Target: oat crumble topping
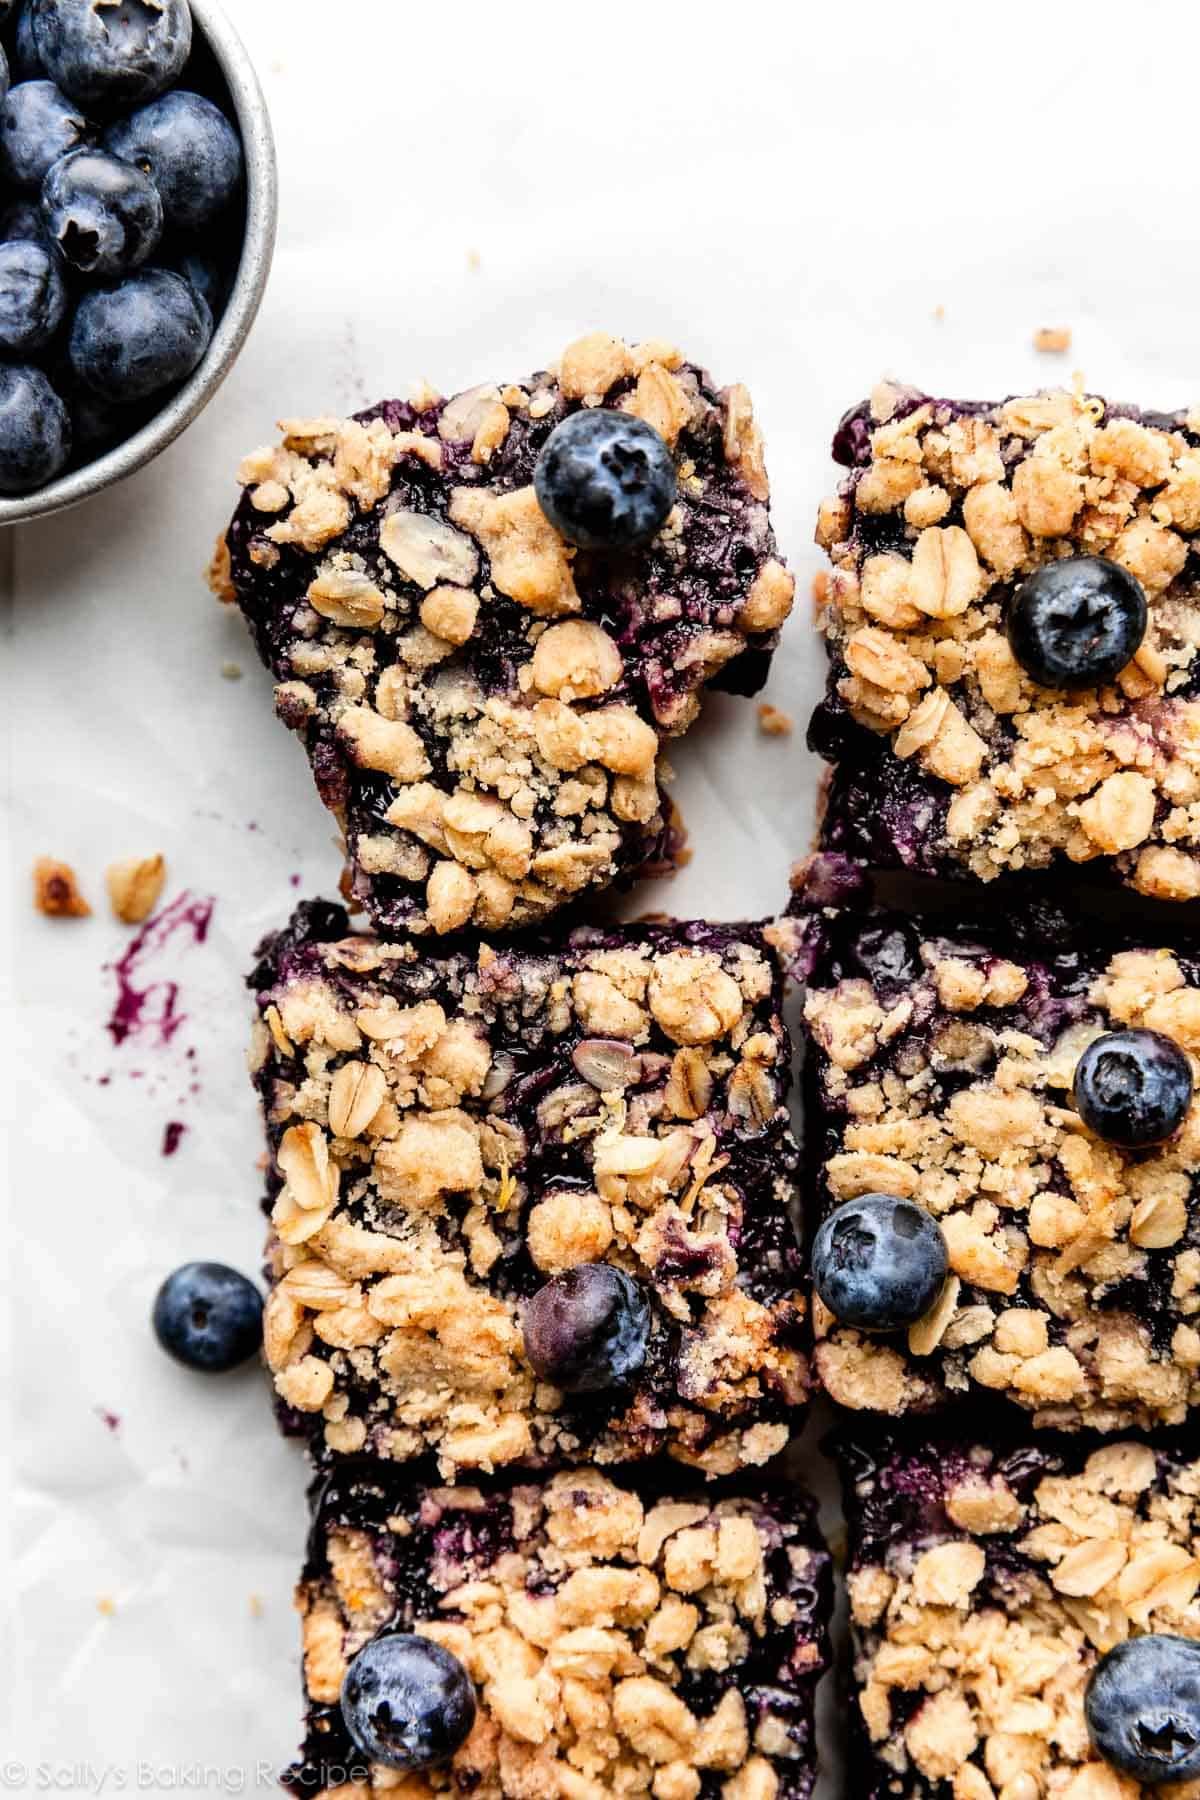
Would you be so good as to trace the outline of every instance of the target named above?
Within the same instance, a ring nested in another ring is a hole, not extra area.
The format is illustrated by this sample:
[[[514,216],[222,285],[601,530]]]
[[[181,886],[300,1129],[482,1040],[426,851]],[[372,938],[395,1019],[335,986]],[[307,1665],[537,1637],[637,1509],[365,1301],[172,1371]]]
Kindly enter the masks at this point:
[[[1195,1800],[1198,1784],[1152,1789],[1123,1776],[1098,1759],[1089,1742],[1083,1714],[1084,1691],[1099,1656],[1132,1635],[1155,1631],[1200,1638],[1200,1462],[1183,1450],[1118,1440],[1092,1450],[1045,1436],[1012,1441],[1002,1434],[983,1443],[962,1437],[918,1443],[910,1434],[841,1445],[851,1539],[849,1582],[858,1710],[856,1796],[863,1800],[1133,1800]]]
[[[708,376],[662,342],[630,346],[597,332],[568,347],[558,366],[517,385],[476,387],[446,401],[426,391],[410,403],[386,402],[357,418],[284,421],[282,442],[250,454],[238,470],[245,496],[209,571],[215,592],[238,603],[275,678],[278,715],[304,739],[322,799],[338,818],[348,846],[354,896],[380,928],[448,933],[468,925],[488,930],[534,924],[582,892],[670,859],[675,846],[663,792],[661,742],[691,725],[707,684],[756,692],[793,599],[794,582],[775,554],[760,436],[745,388],[716,389]],[[571,410],[601,405],[633,412],[662,432],[676,456],[679,501],[652,544],[615,560],[575,551],[541,515],[531,480],[547,435]]]
[[[266,1311],[266,1353],[286,1417],[319,1433],[323,1450],[402,1460],[435,1451],[444,1472],[581,1460],[605,1464],[665,1452],[713,1477],[767,1461],[782,1449],[806,1396],[805,1306],[792,1215],[797,1153],[788,1122],[789,1048],[779,1012],[782,977],[762,934],[755,926],[646,926],[434,953],[349,933],[341,908],[309,904],[262,951],[251,1059],[270,1138],[271,1292]],[[646,1286],[654,1320],[645,1371],[628,1394],[571,1401],[535,1376],[522,1350],[521,1304],[554,1273],[597,1260],[615,1263]]]
[[[286,1779],[296,1791],[333,1798],[396,1792],[416,1800],[463,1792],[485,1800],[601,1800],[612,1794],[685,1800],[808,1800],[815,1775],[812,1695],[827,1658],[825,1630],[830,1606],[828,1558],[816,1534],[810,1503],[793,1489],[719,1499],[631,1490],[592,1470],[555,1475],[545,1486],[415,1487],[376,1466],[337,1475],[319,1494],[309,1569],[299,1589],[309,1726],[302,1760]],[[348,1662],[374,1635],[409,1628],[442,1644],[462,1661],[477,1685],[479,1714],[472,1734],[447,1767],[403,1779],[384,1769],[360,1769],[351,1787],[326,1787],[321,1770],[352,1768],[362,1761],[346,1738],[336,1704]]]
[[[92,909],[80,890],[74,869],[66,862],[42,856],[35,862],[33,872],[33,895],[35,908],[47,917],[78,918],[90,916]]]
[[[1081,391],[1050,391],[989,406],[948,402],[884,383],[839,428],[834,454],[851,468],[839,494],[821,505],[817,536],[834,564],[821,621],[832,657],[829,693],[814,722],[814,743],[837,767],[824,826],[825,845],[875,863],[983,879],[1058,863],[1102,863],[1138,892],[1178,901],[1200,896],[1200,621],[1193,550],[1200,519],[1200,414],[1140,414]],[[1069,696],[1040,686],[1014,661],[1004,627],[1008,598],[1021,577],[1045,562],[1080,554],[1105,556],[1133,574],[1146,591],[1151,619],[1143,646],[1112,684]]]
[[[803,884],[798,901],[809,981],[805,1005],[814,1111],[809,1153],[812,1217],[870,1190],[914,1199],[937,1217],[946,1238],[952,1274],[938,1304],[905,1338],[869,1337],[839,1325],[817,1300],[815,1365],[825,1387],[844,1406],[888,1413],[930,1408],[956,1397],[999,1394],[1031,1412],[1038,1425],[1102,1430],[1181,1424],[1200,1402],[1200,1107],[1196,1102],[1176,1137],[1156,1149],[1127,1153],[1092,1136],[1074,1109],[1070,1090],[1077,1060],[1089,1043],[1106,1031],[1142,1026],[1170,1036],[1200,1066],[1200,958],[1193,952],[1098,941],[1098,932],[1016,936],[1003,923],[969,929],[883,914],[806,910]]]

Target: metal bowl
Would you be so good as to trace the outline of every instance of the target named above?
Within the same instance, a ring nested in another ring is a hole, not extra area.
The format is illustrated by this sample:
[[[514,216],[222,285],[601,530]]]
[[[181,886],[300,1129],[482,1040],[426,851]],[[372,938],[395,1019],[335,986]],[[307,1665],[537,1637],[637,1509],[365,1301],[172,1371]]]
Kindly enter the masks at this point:
[[[141,430],[86,465],[72,470],[27,496],[0,497],[0,526],[34,518],[70,507],[116,484],[148,463],[185,430],[211,400],[234,364],[258,313],[270,270],[277,224],[277,173],[274,143],[264,96],[249,57],[218,0],[190,0],[196,30],[211,52],[231,96],[243,145],[246,175],[245,229],[241,255],[234,283],[206,355],[188,380]]]

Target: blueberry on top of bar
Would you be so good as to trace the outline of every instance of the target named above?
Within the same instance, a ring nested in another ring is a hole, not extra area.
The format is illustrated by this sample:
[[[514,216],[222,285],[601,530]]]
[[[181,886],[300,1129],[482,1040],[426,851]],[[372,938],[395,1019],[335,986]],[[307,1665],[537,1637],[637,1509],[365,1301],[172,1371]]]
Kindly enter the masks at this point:
[[[714,1476],[766,1461],[782,1449],[807,1396],[806,1304],[793,1216],[798,1155],[788,1122],[789,1046],[780,1015],[782,976],[762,928],[751,925],[649,925],[438,950],[352,934],[341,908],[307,904],[265,948],[253,981],[258,1000],[251,1064],[267,1120],[272,1247],[264,1342],[286,1420],[313,1428],[325,1453],[438,1458],[443,1471],[570,1461],[620,1462],[665,1452]]]
[[[950,1271],[924,1316],[914,1322],[855,1312],[878,1290],[888,1297],[888,1267],[912,1255],[911,1241],[891,1247],[883,1230],[848,1275],[816,1267],[816,1370],[835,1400],[846,1406],[895,1415],[994,1394],[1032,1412],[1039,1424],[1105,1430],[1180,1424],[1200,1400],[1200,1119],[1192,1088],[1200,1047],[1200,944],[1180,942],[1172,949],[1048,915],[970,921],[825,906],[820,895],[839,889],[820,857],[797,895],[792,927],[800,932],[811,1109],[806,1158],[811,1228],[879,1194],[924,1210],[944,1243]]]
[[[1196,545],[1200,524],[1200,413],[1146,414],[1082,392],[1046,392],[993,404],[961,403],[886,384],[842,421],[833,452],[848,470],[837,496],[821,507],[817,536],[833,563],[821,616],[831,661],[827,696],[812,722],[812,746],[836,765],[823,819],[823,846],[880,866],[988,881],[1004,874],[1080,864],[1150,895],[1176,901],[1200,897],[1200,635]]]
[[[410,1481],[398,1470],[350,1462],[317,1489],[309,1560],[297,1597],[303,1621],[307,1730],[301,1758],[284,1779],[294,1793],[316,1797],[358,1779],[354,1794],[394,1791],[397,1774],[361,1753],[340,1703],[357,1656],[396,1633],[415,1634],[442,1647],[475,1684],[475,1726],[450,1761],[404,1777],[403,1795],[471,1794],[485,1800],[524,1794],[595,1800],[612,1793],[684,1800],[808,1800],[816,1777],[813,1693],[828,1656],[831,1572],[810,1500],[793,1484],[758,1483],[754,1493],[698,1494],[661,1477],[633,1488],[593,1470],[558,1474],[545,1485],[501,1483],[443,1488]]]
[[[744,386],[717,389],[708,375],[664,343],[626,344],[599,332],[570,345],[557,365],[519,384],[478,386],[447,400],[426,389],[410,402],[387,401],[356,417],[284,421],[282,443],[247,456],[239,472],[245,493],[210,572],[217,593],[240,606],[275,682],[279,716],[304,739],[319,791],[346,835],[354,894],[380,929],[446,932],[469,926],[490,930],[534,924],[581,894],[670,859],[675,846],[659,780],[661,742],[691,725],[706,685],[756,692],[793,599],[794,582],[776,555],[760,436]]]

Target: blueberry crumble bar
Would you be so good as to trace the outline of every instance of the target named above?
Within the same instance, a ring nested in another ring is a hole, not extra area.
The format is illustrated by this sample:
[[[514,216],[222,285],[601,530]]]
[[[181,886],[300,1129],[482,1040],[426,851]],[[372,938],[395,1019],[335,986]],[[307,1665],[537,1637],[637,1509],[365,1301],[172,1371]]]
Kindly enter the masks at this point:
[[[1192,1452],[1117,1439],[1097,1449],[1051,1437],[922,1439],[903,1432],[840,1444],[850,1537],[849,1582],[857,1707],[851,1793],[859,1800],[1149,1800],[1152,1795],[1191,1800],[1200,1790],[1192,1778],[1165,1786],[1159,1767],[1194,1773],[1200,1736],[1200,1686],[1154,1741],[1155,1709],[1167,1698],[1161,1678],[1140,1690],[1127,1679],[1131,1663],[1163,1675],[1176,1657],[1194,1666],[1200,1654],[1200,1463]],[[1089,1706],[1089,1688],[1102,1675],[1107,1684],[1103,1716]]]
[[[1200,1401],[1200,1109],[1191,1098],[1200,1038],[1200,950],[1111,939],[1055,916],[971,924],[818,904],[832,885],[819,857],[794,901],[805,997],[809,1114],[807,1208],[817,1234],[813,1249],[815,1364],[822,1383],[840,1405],[888,1414],[935,1407],[958,1397],[998,1394],[1032,1412],[1038,1425],[1106,1430],[1179,1424]]]
[[[1010,872],[1087,863],[1147,895],[1181,901],[1200,897],[1200,630],[1195,547],[1200,524],[1200,411],[1168,415],[1137,412],[1082,392],[1048,391],[991,405],[934,399],[912,389],[884,385],[842,420],[832,453],[849,470],[838,495],[820,508],[817,538],[834,564],[821,617],[831,659],[828,693],[812,722],[811,746],[835,765],[826,798],[822,844],[870,864],[987,881]]]
[[[717,387],[665,343],[626,345],[600,332],[570,345],[558,365],[519,385],[477,387],[445,400],[426,390],[408,403],[387,401],[354,418],[284,422],[282,444],[247,456],[239,473],[245,493],[210,573],[216,592],[241,607],[276,685],[279,716],[304,739],[321,797],[338,818],[348,847],[351,892],[379,929],[448,932],[469,925],[490,930],[531,924],[583,893],[670,859],[677,844],[662,791],[661,742],[690,726],[709,683],[752,694],[761,686],[795,586],[775,552],[761,439],[744,386]]]
[[[307,1568],[296,1597],[302,1620],[308,1726],[301,1759],[284,1778],[294,1793],[308,1796],[399,1791],[415,1800],[441,1793],[594,1800],[614,1794],[685,1800],[808,1800],[816,1776],[812,1697],[826,1659],[831,1576],[810,1503],[794,1484],[726,1498],[622,1486],[595,1470],[559,1473],[544,1485],[421,1486],[385,1465],[347,1462],[318,1488]],[[424,1768],[419,1744],[398,1764],[372,1766],[348,1728],[357,1708],[342,1701],[354,1660],[404,1632],[443,1648],[475,1687],[455,1736],[466,1738],[448,1763]]]
[[[351,934],[342,908],[310,902],[261,951],[251,1066],[268,1128],[272,1246],[264,1339],[285,1420],[312,1427],[325,1450],[400,1459],[435,1453],[443,1471],[583,1460],[608,1464],[664,1452],[713,1476],[766,1461],[784,1447],[807,1390],[802,1264],[791,1215],[798,1158],[788,1121],[789,1043],[780,1015],[782,972],[756,925],[647,925],[504,943],[433,947]]]

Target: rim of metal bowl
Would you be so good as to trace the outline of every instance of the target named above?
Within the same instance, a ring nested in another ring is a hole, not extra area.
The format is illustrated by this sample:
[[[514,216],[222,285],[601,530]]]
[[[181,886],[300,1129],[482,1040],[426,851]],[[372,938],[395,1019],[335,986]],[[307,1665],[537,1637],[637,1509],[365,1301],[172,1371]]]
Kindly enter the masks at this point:
[[[233,288],[206,355],[188,381],[144,427],[98,459],[57,479],[27,496],[0,496],[0,526],[26,521],[73,506],[130,476],[150,462],[186,429],[214,396],[235,363],[259,311],[271,267],[276,233],[278,202],[276,153],[266,102],[251,60],[218,0],[191,0],[194,25],[203,35],[222,72],[233,101],[243,145],[246,175],[246,218],[243,245]]]

